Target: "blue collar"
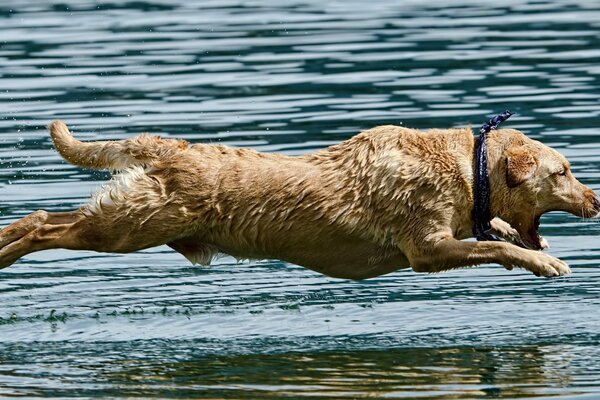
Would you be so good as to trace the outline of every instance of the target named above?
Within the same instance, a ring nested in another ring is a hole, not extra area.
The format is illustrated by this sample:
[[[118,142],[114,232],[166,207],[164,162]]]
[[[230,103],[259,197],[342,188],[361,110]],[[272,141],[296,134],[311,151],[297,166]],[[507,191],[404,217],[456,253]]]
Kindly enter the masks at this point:
[[[474,190],[473,231],[475,238],[479,241],[483,240],[490,241],[499,241],[500,239],[488,232],[491,228],[490,222],[492,218],[490,208],[490,192],[487,163],[487,155],[486,136],[489,131],[497,128],[499,124],[508,119],[513,113],[509,111],[505,112],[492,118],[481,127],[478,143],[476,144],[475,155]]]

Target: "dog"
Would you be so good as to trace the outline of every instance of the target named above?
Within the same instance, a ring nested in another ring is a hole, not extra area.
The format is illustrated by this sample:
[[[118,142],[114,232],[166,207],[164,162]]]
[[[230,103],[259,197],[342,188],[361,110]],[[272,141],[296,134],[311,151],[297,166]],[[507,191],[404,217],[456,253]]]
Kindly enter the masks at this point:
[[[421,131],[397,126],[377,126],[331,147],[301,156],[288,156],[220,145],[196,144],[144,134],[126,140],[87,142],[76,141],[63,121],[53,121],[48,127],[56,149],[66,161],[81,167],[114,170],[114,176],[86,204],[71,212],[36,211],[0,231],[0,269],[8,266],[29,253],[54,248],[126,253],[166,244],[192,262],[207,265],[221,252],[241,259],[281,259],[333,277],[360,280],[411,267],[415,272],[436,272],[494,262],[508,268],[521,267],[539,276],[554,277],[571,273],[566,263],[541,251],[548,245],[538,233],[540,215],[550,211],[565,211],[587,219],[600,214],[600,197],[573,177],[569,163],[561,154],[513,129],[493,129],[487,137],[491,222],[492,231],[507,241],[463,241],[472,236],[473,216],[474,137],[470,128]]]

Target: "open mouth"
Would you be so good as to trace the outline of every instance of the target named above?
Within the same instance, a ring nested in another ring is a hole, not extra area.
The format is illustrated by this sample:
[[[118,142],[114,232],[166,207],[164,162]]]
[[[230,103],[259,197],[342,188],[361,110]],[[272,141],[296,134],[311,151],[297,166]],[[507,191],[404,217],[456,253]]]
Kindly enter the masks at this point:
[[[533,224],[525,233],[521,233],[521,247],[534,250],[542,250],[543,248],[542,243],[542,239],[538,231],[540,223],[540,216],[536,216]]]

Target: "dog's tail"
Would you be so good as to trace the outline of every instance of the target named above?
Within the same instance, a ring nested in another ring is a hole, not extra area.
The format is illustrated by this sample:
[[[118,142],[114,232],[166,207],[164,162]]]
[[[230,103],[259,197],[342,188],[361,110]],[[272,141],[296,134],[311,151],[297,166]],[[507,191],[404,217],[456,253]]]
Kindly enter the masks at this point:
[[[55,147],[64,159],[71,163],[85,168],[118,170],[137,165],[149,165],[175,150],[187,148],[188,144],[184,141],[169,139],[161,139],[160,137],[143,134],[130,139],[115,141],[104,141],[82,142],[74,138],[66,125],[61,121],[55,120],[48,127]]]

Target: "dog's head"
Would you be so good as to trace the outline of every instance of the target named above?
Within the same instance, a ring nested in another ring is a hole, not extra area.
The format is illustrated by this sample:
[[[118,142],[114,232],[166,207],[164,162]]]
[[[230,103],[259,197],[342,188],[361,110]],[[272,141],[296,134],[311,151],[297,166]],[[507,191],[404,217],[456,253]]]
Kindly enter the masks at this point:
[[[600,215],[600,198],[588,187],[580,183],[573,175],[568,160],[555,150],[539,142],[526,137],[522,132],[510,129],[494,130],[488,137],[488,146],[490,157],[494,161],[490,166],[490,183],[492,190],[492,212],[509,223],[518,231],[526,247],[538,250],[543,247],[538,231],[540,216],[549,211],[565,211],[581,217],[590,218]]]

